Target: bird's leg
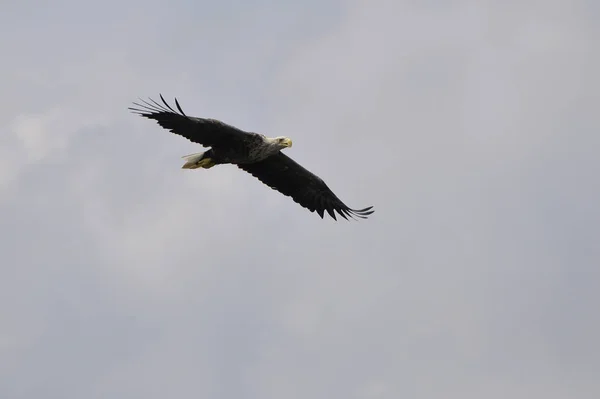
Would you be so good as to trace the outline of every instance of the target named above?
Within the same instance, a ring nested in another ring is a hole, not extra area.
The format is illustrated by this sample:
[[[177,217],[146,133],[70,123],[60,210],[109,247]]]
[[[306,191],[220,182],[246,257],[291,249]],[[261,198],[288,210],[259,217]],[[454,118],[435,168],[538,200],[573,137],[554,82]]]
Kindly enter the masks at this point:
[[[187,155],[183,157],[187,162],[181,167],[184,169],[192,169],[203,168],[208,169],[212,167],[218,163],[214,159],[212,149],[203,153],[199,153]]]
[[[216,162],[211,158],[204,158],[198,162],[197,166],[205,169],[209,169],[216,165]]]

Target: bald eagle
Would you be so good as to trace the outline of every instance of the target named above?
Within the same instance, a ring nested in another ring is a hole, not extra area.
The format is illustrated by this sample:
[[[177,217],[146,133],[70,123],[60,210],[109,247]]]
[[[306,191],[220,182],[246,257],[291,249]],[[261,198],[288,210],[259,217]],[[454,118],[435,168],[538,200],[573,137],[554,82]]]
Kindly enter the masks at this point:
[[[358,210],[349,208],[330,190],[323,180],[281,152],[281,150],[292,146],[292,139],[285,137],[269,138],[261,134],[244,131],[215,119],[192,117],[186,115],[175,98],[175,103],[179,112],[175,111],[160,94],[163,105],[151,99],[147,101],[141,100],[142,104],[134,102],[135,107],[128,107],[132,112],[147,118],[156,120],[160,126],[203,146],[211,148],[207,151],[184,156],[185,163],[181,168],[188,169],[202,168],[207,169],[220,164],[235,164],[241,169],[249,173],[271,188],[291,198],[303,207],[312,212],[316,211],[322,219],[325,211],[336,221],[336,212],[344,218],[356,216],[365,219],[375,211],[370,207]]]

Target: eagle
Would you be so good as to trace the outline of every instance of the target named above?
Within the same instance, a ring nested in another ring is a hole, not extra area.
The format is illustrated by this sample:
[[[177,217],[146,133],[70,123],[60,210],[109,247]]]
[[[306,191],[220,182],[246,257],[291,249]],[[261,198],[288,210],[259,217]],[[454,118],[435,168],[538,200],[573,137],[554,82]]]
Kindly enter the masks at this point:
[[[374,212],[372,206],[361,209],[351,209],[338,198],[320,177],[312,173],[286,155],[281,150],[292,147],[292,140],[287,137],[278,137],[270,138],[258,133],[245,131],[216,119],[187,116],[183,111],[177,99],[175,98],[176,111],[170,106],[160,93],[161,104],[150,98],[146,101],[141,99],[128,109],[134,113],[156,121],[162,127],[204,147],[211,147],[207,151],[184,156],[185,162],[182,169],[208,169],[221,164],[233,164],[260,180],[264,184],[286,196],[291,197],[295,202],[312,212],[316,212],[323,219],[325,211],[336,221],[336,212],[345,219],[357,217],[364,219]]]

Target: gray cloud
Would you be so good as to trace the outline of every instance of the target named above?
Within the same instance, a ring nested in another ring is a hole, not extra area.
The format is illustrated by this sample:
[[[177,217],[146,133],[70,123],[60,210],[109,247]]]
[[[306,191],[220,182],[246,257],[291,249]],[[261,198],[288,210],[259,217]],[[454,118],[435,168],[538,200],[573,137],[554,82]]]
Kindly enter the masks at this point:
[[[599,118],[594,113],[598,100],[597,6],[586,1],[511,4],[495,2],[336,2],[302,5],[237,2],[201,6],[185,3],[136,2],[113,9],[108,2],[84,7],[65,0],[50,10],[15,4],[0,19],[7,32],[0,40],[9,57],[1,68],[6,82],[5,105],[0,112],[0,206],[1,228],[0,396],[9,398],[58,397],[324,397],[373,398],[422,397],[598,397],[600,321],[597,312],[599,189],[596,180]],[[125,110],[132,100],[159,93],[178,97],[186,113],[220,118],[244,128],[295,139],[290,155],[318,174],[351,206],[375,205],[377,211],[369,221],[352,223],[324,221],[231,166],[191,172],[180,170],[182,156],[198,148]]]

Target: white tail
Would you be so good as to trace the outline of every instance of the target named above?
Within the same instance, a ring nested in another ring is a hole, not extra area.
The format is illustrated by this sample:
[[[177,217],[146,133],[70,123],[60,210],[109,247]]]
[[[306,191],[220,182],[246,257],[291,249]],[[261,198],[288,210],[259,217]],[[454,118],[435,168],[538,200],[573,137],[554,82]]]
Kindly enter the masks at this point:
[[[200,167],[202,166],[198,164],[202,159],[205,153],[194,153],[196,154],[192,154],[181,157],[186,160],[186,162],[182,167],[182,169],[195,169]]]

